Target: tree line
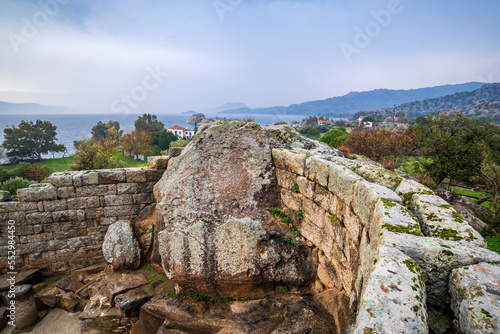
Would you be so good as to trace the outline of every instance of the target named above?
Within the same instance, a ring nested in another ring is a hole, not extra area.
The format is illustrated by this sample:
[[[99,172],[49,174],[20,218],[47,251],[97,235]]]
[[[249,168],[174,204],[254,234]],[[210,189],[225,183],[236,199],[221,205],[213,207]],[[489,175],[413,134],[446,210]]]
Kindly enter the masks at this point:
[[[79,170],[120,167],[121,163],[115,158],[116,153],[121,150],[125,155],[134,156],[137,160],[140,155],[146,156],[154,154],[159,155],[170,147],[172,143],[178,141],[177,145],[185,145],[186,141],[182,140],[167,130],[162,122],[158,120],[156,115],[144,114],[135,120],[133,130],[121,130],[119,122],[110,120],[106,123],[100,121],[92,127],[90,138],[73,142],[77,151],[74,157],[74,161],[70,168]],[[2,153],[14,164],[25,161],[42,161],[43,155],[67,152],[67,148],[61,144],[57,144],[56,133],[57,127],[50,122],[40,120],[34,121],[23,121],[17,126],[12,126],[4,129],[4,140],[2,144]]]

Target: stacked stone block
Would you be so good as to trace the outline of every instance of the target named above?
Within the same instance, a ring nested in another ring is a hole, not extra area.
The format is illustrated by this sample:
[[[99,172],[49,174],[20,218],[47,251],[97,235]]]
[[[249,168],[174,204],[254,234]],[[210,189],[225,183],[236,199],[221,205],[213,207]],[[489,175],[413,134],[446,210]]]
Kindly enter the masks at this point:
[[[351,329],[352,333],[385,333],[389,327],[393,332],[416,333],[429,333],[429,327],[436,332],[442,329],[442,321],[434,321],[453,307],[455,327],[466,333],[471,333],[479,328],[477,314],[463,311],[458,305],[469,305],[478,304],[474,297],[463,293],[462,272],[469,265],[493,263],[488,269],[492,274],[500,275],[500,256],[484,248],[484,240],[454,209],[429,189],[416,182],[404,178],[384,169],[357,161],[339,157],[310,156],[289,150],[274,149],[273,154],[284,210],[302,211],[303,218],[299,227],[303,236],[318,249],[319,262],[315,288],[320,294],[333,293],[341,300],[350,300],[344,307],[346,313],[357,314],[356,320]],[[487,297],[480,300],[492,319],[500,319],[500,310],[494,305],[496,288],[490,291],[468,279],[469,288],[475,291],[480,289]],[[487,322],[485,333],[499,323],[492,320]]]
[[[15,221],[16,265],[14,270],[19,271],[26,269],[42,268],[51,272],[67,272],[103,261],[102,245],[108,226],[119,220],[132,220],[138,215],[142,208],[153,201],[153,187],[163,174],[164,169],[133,168],[55,173],[48,178],[49,183],[32,185],[28,188],[17,190],[18,202],[0,202],[1,239],[0,237],[0,270],[7,272],[7,251],[8,246],[7,229],[9,220]]]

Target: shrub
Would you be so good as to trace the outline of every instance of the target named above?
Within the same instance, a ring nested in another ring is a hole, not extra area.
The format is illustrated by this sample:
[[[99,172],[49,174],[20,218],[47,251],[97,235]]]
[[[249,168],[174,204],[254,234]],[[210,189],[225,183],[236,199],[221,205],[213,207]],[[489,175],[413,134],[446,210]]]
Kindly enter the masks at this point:
[[[6,180],[7,178],[8,180],[9,175],[8,171],[3,167],[0,166],[0,182],[2,182]]]
[[[40,182],[49,176],[55,171],[49,167],[45,166],[42,166],[38,164],[31,164],[27,170],[25,171],[24,176],[29,180]]]
[[[17,177],[24,177],[26,172],[30,167],[30,164],[25,162],[20,162],[9,172],[9,176],[10,178]]]
[[[338,150],[342,152],[346,158],[349,158],[351,154],[350,150],[347,146],[341,145],[343,146],[338,147]]]
[[[170,143],[170,147],[184,147],[188,145],[190,141],[185,139],[180,138],[175,141]]]
[[[353,152],[364,155],[375,161],[382,163],[387,168],[392,169],[397,168],[408,159],[408,157],[413,156],[417,153],[418,147],[418,143],[416,133],[410,130],[401,130],[391,131],[384,129],[379,130],[370,130],[356,131],[350,134],[349,138],[343,144]]]
[[[123,167],[125,165],[116,159],[116,158],[105,153],[103,149],[98,145],[92,143],[88,140],[85,140],[80,143],[79,149],[75,154],[73,163],[68,167],[73,170],[83,170],[102,169]]]
[[[3,182],[0,187],[1,189],[10,192],[11,196],[16,196],[16,193],[17,189],[26,188],[30,185],[38,182],[33,181],[30,181],[20,177],[15,177]]]
[[[343,127],[337,127],[339,128],[332,129],[325,133],[318,141],[323,142],[327,144],[331,147],[337,148],[342,142],[346,140],[349,136],[345,128]]]

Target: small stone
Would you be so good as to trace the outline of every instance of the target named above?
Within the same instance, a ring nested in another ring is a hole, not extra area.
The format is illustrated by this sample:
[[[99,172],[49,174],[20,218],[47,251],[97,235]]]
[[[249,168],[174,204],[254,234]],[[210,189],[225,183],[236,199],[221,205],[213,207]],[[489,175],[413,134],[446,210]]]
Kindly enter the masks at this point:
[[[135,315],[139,313],[141,307],[149,300],[150,296],[141,288],[135,288],[137,289],[130,290],[124,293],[118,295],[113,299],[116,305],[124,317],[129,317]]]
[[[4,202],[10,200],[10,193],[7,191],[0,190],[0,202]]]

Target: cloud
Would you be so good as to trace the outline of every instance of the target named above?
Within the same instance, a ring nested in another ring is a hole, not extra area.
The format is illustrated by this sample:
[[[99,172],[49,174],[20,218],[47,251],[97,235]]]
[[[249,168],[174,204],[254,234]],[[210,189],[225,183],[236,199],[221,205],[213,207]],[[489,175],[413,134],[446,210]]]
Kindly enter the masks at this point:
[[[500,5],[493,0],[472,3],[465,1],[421,1],[399,0],[400,12],[391,15],[389,24],[377,20],[376,14],[387,11],[396,0],[293,0],[218,1],[226,5],[221,12],[212,0],[173,1],[92,0],[7,0],[0,2],[0,47],[3,51],[0,55],[0,100],[66,105],[82,110],[109,112],[113,102],[140,85],[149,67],[159,66],[170,75],[139,104],[136,111],[178,112],[212,107],[230,101],[239,101],[254,107],[292,104],[344,94],[352,90],[366,90],[380,88],[415,88],[440,84],[476,81],[481,77],[500,78],[500,69],[497,57],[500,46],[499,23],[496,17]],[[349,63],[340,47],[341,43],[355,45],[357,32],[368,33],[378,22],[379,26],[365,47],[359,47]],[[25,40],[14,50],[9,34],[21,35]],[[28,38],[22,34],[27,22],[38,29]],[[49,15],[45,6],[58,1],[57,14]],[[37,25],[34,18],[45,12],[49,20],[42,25]]]

